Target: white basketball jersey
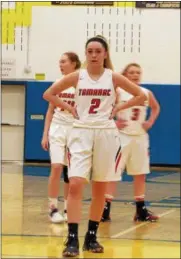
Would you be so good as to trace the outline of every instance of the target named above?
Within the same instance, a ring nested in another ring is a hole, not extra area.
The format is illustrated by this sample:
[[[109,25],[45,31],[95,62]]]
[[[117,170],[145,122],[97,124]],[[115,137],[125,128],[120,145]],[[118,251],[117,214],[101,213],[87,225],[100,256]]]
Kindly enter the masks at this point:
[[[143,106],[135,106],[121,111],[117,113],[117,118],[123,119],[127,121],[128,126],[127,126],[121,130],[120,131],[126,134],[131,135],[140,135],[145,134],[145,131],[142,126],[142,123],[146,120],[148,103],[148,99],[147,100]],[[118,102],[123,103],[127,101],[133,97],[132,95],[122,89],[118,88],[117,92],[118,94]],[[147,96],[148,97],[149,91],[146,89],[142,87],[141,88],[145,93]]]
[[[54,113],[52,121],[58,123],[68,124],[72,124],[74,120],[73,115],[69,112],[68,111],[58,107],[56,107],[54,111]],[[75,99],[74,101],[75,93],[75,88],[73,87],[71,87],[60,93],[59,96],[63,101],[68,103],[69,105],[74,106],[75,104]]]
[[[89,74],[88,74],[87,70],[83,69],[79,73],[79,78],[78,83],[76,89],[75,97],[75,101],[79,118],[79,120],[75,120],[73,125],[76,127],[93,128],[115,128],[115,124],[114,121],[109,119],[114,105],[115,105],[116,94],[112,80],[112,70],[106,69],[101,77],[96,81],[90,78]]]

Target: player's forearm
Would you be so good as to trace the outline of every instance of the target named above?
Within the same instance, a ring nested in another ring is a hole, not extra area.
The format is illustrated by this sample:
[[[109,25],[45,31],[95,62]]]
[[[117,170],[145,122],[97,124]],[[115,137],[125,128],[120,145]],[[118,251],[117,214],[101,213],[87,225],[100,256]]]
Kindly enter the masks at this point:
[[[72,106],[65,102],[55,95],[48,92],[47,93],[45,92],[43,96],[44,99],[49,102],[55,107],[58,107],[65,110],[69,111],[71,114],[72,109]]]
[[[153,107],[151,108],[151,112],[149,117],[147,121],[151,124],[153,125],[158,117],[160,112],[160,108],[158,105],[157,107]]]
[[[46,115],[45,120],[44,127],[43,136],[48,136],[48,134],[51,122],[53,117],[53,113],[50,111],[48,111]]]
[[[125,103],[117,104],[116,107],[117,112],[122,110],[130,108],[134,106],[136,106],[144,102],[146,98],[146,95],[142,94],[140,96],[136,96],[132,98],[126,102]]]

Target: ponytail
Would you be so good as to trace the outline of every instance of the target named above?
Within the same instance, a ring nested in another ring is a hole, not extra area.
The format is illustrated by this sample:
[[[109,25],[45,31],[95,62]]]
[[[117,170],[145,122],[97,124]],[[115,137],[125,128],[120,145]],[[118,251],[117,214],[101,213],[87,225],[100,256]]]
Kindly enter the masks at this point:
[[[100,38],[104,40],[105,43],[106,41],[107,47],[107,57],[104,61],[104,67],[108,69],[114,70],[112,62],[110,56],[110,48],[108,44],[107,40],[104,36],[100,35],[96,35],[97,38]]]

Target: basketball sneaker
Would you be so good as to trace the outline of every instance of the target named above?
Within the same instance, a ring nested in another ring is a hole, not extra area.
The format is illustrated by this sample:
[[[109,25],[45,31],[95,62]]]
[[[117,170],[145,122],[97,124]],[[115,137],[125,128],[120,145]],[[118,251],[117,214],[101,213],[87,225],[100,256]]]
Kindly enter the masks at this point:
[[[67,241],[66,239],[64,246],[65,244],[65,249],[64,249],[62,254],[64,258],[65,257],[75,257],[79,255],[79,245],[78,236],[72,233],[70,233],[67,238]]]
[[[68,220],[67,214],[67,210],[64,210],[64,216],[63,214],[64,220],[66,223]]]
[[[49,218],[52,223],[63,223],[65,221],[64,218],[58,210],[59,209],[55,208],[52,210],[51,211],[49,215]]]
[[[83,247],[83,251],[90,251],[94,253],[103,253],[104,251],[104,247],[97,242],[97,238],[95,234],[93,233],[92,232],[95,232],[93,231],[91,232],[89,233],[88,231],[87,234],[86,234],[84,243]]]
[[[145,221],[156,222],[159,218],[159,216],[155,215],[145,207],[143,207],[140,211],[135,214],[134,219],[135,223],[137,221],[143,221],[141,222]]]

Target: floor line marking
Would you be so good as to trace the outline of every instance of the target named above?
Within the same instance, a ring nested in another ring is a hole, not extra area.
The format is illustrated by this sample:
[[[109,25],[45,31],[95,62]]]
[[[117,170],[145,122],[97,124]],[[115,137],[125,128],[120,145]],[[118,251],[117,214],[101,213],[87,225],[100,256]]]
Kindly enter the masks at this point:
[[[127,229],[116,234],[111,236],[111,238],[116,238],[122,236],[135,230],[136,229],[137,229],[145,225],[150,224],[150,222],[148,221],[144,222],[139,224],[139,225],[131,227]],[[171,210],[166,211],[158,215],[160,218],[167,215],[172,213],[176,211],[176,210],[171,209]]]
[[[30,234],[32,235],[28,234],[30,235],[22,234],[1,234],[1,237],[4,238],[10,238],[14,237],[17,238],[22,237],[29,238],[33,237],[31,238],[56,238],[58,239],[66,237],[63,235],[58,236],[56,235],[50,235],[52,236],[46,235],[36,235]],[[139,241],[143,241],[144,239],[144,241],[159,242],[178,243],[180,243],[180,240],[174,240],[158,239],[153,239],[145,238],[147,239],[136,238],[135,240]],[[121,238],[121,240],[126,240],[130,241],[134,240],[131,238],[127,238],[128,237],[124,238]],[[102,240],[106,239],[105,240],[109,239],[109,237],[104,237],[100,236],[98,237]],[[82,235],[78,236],[81,238],[84,238],[84,236]]]

